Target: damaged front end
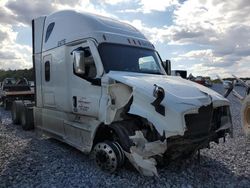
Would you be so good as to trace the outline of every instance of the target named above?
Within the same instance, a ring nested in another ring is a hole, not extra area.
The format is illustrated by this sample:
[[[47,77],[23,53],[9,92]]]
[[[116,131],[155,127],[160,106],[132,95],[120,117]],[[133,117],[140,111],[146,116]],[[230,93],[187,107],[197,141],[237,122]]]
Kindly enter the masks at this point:
[[[229,106],[225,106],[214,108],[212,104],[207,106],[203,106],[199,108],[198,113],[194,114],[187,114],[184,116],[187,128],[184,135],[180,135],[168,137],[158,135],[157,139],[153,141],[147,138],[147,134],[141,130],[135,131],[135,134],[128,137],[133,144],[129,149],[129,151],[124,151],[125,155],[129,160],[134,167],[143,175],[148,176],[158,176],[157,171],[157,162],[161,161],[162,164],[165,161],[173,160],[181,158],[187,158],[192,156],[201,149],[205,148],[209,148],[211,142],[219,143],[219,139],[223,138],[225,142],[225,137],[228,133],[232,135],[232,124]]]
[[[218,143],[220,138],[225,138],[228,133],[232,135],[232,123],[228,100],[213,91],[183,80],[177,80],[180,78],[171,78],[164,76],[156,76],[146,77],[149,75],[138,75],[131,73],[112,72],[108,75],[113,81],[111,85],[107,83],[107,98],[110,97],[105,115],[103,120],[115,133],[119,139],[114,141],[119,143],[126,157],[137,170],[142,174],[146,176],[157,176],[157,163],[164,163],[164,161],[185,157],[190,157],[202,148],[209,148],[210,141]]]
[[[167,144],[165,139],[164,141],[159,140],[152,142],[148,142],[148,141],[143,135],[141,131],[136,131],[136,135],[128,137],[133,141],[134,145],[130,147],[130,152],[125,152],[126,156],[136,169],[142,174],[146,176],[158,176],[156,167],[157,163],[157,162],[154,157],[162,157],[165,152],[167,148]]]
[[[129,136],[130,140],[133,142],[133,146],[130,147],[130,152],[125,152],[126,156],[136,169],[143,175],[148,176],[158,175],[156,167],[158,161],[165,161],[174,160],[180,158],[187,158],[192,156],[199,150],[205,148],[209,148],[210,142],[219,143],[219,139],[221,138],[225,139],[226,134],[228,133],[232,135],[232,124],[229,106],[224,106],[215,108],[211,105],[205,106],[200,107],[197,114],[186,114],[185,118],[187,129],[184,134],[185,135],[172,136],[164,139],[164,136],[158,137],[159,140],[153,141],[151,142],[147,140],[141,131],[136,131],[134,136]]]
[[[199,150],[205,148],[210,148],[210,142],[214,142],[218,144],[221,137],[224,141],[227,134],[233,135],[233,128],[229,106],[223,106],[215,108],[211,105],[207,106],[203,106],[199,108],[199,112],[196,114],[185,114],[185,120],[187,128],[183,136],[172,136],[167,139],[168,147],[167,151],[165,153],[165,157],[172,160],[180,157],[185,158],[189,157],[196,153]]]

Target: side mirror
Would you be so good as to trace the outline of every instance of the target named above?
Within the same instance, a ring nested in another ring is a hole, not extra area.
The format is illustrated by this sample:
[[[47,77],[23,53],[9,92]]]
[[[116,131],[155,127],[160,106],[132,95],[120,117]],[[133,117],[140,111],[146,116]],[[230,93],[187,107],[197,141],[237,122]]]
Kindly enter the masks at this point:
[[[166,62],[162,62],[162,65],[167,74],[167,75],[171,75],[171,61],[169,60],[164,61]]]
[[[85,52],[81,50],[75,50],[77,51],[73,51],[73,55],[74,61],[73,59],[74,71],[77,75],[78,74],[82,75],[85,74],[85,66],[84,62]]]

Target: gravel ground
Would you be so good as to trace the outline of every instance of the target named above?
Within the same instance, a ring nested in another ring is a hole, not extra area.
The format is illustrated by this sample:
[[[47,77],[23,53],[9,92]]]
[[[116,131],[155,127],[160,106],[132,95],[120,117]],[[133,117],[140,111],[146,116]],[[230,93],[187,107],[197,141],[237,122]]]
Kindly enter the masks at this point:
[[[234,128],[234,138],[228,137],[225,143],[216,144],[212,144],[210,150],[206,149],[201,151],[201,159],[200,164],[196,158],[183,161],[176,161],[158,170],[160,177],[143,177],[132,167],[128,165],[123,168],[116,173],[111,175],[100,170],[95,166],[93,161],[88,156],[69,146],[56,140],[43,137],[37,137],[34,131],[27,132],[22,130],[20,126],[12,125],[10,117],[10,113],[0,109],[0,114],[2,118],[2,122],[0,125],[0,187],[96,187],[192,187],[250,187],[250,142],[245,140],[240,124],[240,103],[232,96],[228,96],[231,103],[231,110],[233,118]],[[223,92],[222,85],[213,85],[213,89],[221,93]],[[242,88],[238,87],[239,92],[243,92]]]

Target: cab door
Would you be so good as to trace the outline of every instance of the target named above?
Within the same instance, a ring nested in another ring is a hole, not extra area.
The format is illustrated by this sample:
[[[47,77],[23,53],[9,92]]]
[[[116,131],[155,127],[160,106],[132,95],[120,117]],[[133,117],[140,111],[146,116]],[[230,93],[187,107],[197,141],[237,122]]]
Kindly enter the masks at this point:
[[[72,62],[70,62],[70,90],[71,90],[70,94],[71,108],[73,113],[87,116],[98,117],[99,110],[99,106],[101,95],[101,79],[97,75],[97,63],[96,63],[99,59],[95,56],[96,48],[93,49],[93,45],[91,46],[90,42],[85,42],[79,45],[71,47]],[[81,65],[78,63],[82,63]],[[75,62],[80,61],[82,62]]]

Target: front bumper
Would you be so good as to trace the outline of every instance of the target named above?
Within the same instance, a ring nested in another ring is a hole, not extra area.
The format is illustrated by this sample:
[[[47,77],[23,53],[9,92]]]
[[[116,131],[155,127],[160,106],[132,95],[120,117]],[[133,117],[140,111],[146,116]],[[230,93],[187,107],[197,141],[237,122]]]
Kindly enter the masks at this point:
[[[187,129],[185,132],[184,137],[192,139],[193,138],[197,138],[209,135],[214,132],[218,132],[218,130],[227,130],[228,132],[232,132],[232,123],[230,110],[229,106],[222,106],[215,108],[214,109],[212,104],[209,105],[200,107],[197,114],[186,114],[185,117],[185,121]]]
[[[227,134],[233,135],[233,128],[229,106],[224,106],[213,108],[212,105],[209,105],[204,107],[204,106],[200,108],[198,114],[189,114],[185,115],[185,119],[187,128],[183,136],[174,136],[167,139],[168,148],[165,154],[168,158],[176,159],[174,158],[189,156],[197,151],[197,150],[210,147],[210,142],[214,142],[219,143],[219,138],[225,138]]]

